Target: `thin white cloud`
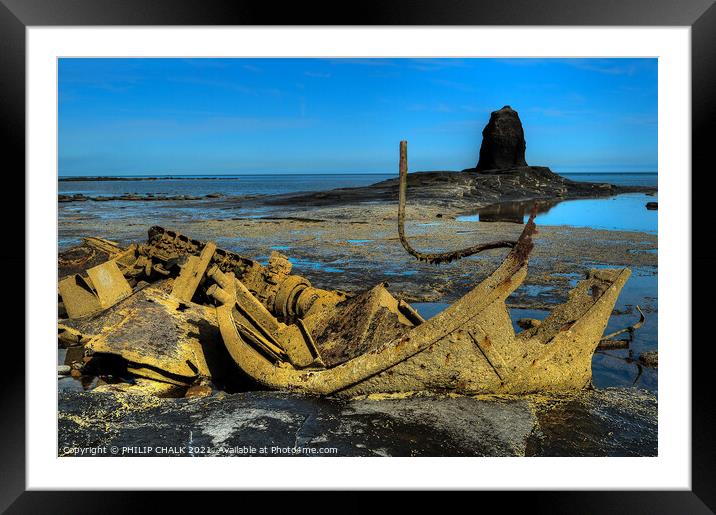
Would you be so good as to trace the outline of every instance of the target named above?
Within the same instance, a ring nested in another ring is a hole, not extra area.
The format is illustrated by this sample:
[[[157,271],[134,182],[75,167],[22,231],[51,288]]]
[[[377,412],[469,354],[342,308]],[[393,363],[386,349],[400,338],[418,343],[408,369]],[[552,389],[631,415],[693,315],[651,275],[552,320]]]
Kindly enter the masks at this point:
[[[461,104],[457,105],[440,102],[436,102],[434,103],[415,103],[409,104],[404,108],[408,111],[417,112],[425,111],[427,112],[450,113],[457,112],[480,113],[488,113],[492,110],[471,104]]]
[[[564,64],[581,70],[610,75],[633,75],[639,71],[648,69],[655,66],[655,61],[649,58],[634,60],[629,60],[622,58],[605,59],[603,58],[581,58],[577,59],[567,58],[506,58],[495,60],[499,63],[514,66],[520,66],[524,67],[533,66],[538,66],[548,64]]]
[[[482,130],[486,122],[477,120],[454,120],[440,123],[418,130],[418,132],[437,133],[474,132]]]
[[[411,59],[408,62],[408,66],[419,71],[426,71],[430,72],[442,70],[448,68],[470,68],[471,66],[464,59],[456,58],[441,58],[439,59],[423,58]]]
[[[570,59],[565,61],[569,65],[578,69],[604,74],[613,75],[633,75],[637,72],[637,67],[635,63],[616,60],[588,59]]]
[[[280,96],[284,93],[278,88],[255,88],[235,81],[227,80],[206,79],[198,77],[175,76],[166,78],[171,82],[175,82],[198,85],[200,86],[220,88],[252,96],[266,95],[275,96]]]
[[[627,115],[620,118],[619,121],[626,124],[632,125],[653,126],[657,125],[657,115],[641,114],[633,114],[631,115]]]
[[[331,74],[329,73],[315,72],[311,71],[307,71],[303,73],[305,76],[313,78],[321,78],[326,79],[331,77]]]
[[[229,66],[229,61],[225,59],[201,58],[186,58],[181,61],[198,68],[207,68],[224,69]]]
[[[431,79],[430,82],[436,85],[445,87],[453,89],[464,92],[474,92],[475,88],[468,84],[460,82],[441,79]]]
[[[117,128],[128,128],[139,130],[145,129],[152,131],[158,129],[171,129],[178,132],[234,132],[297,129],[304,129],[316,124],[317,120],[301,117],[251,117],[229,116],[213,116],[194,120],[139,118],[126,119],[111,125]]]
[[[333,64],[347,64],[368,66],[375,67],[391,67],[398,66],[392,60],[385,58],[330,58],[323,61]]]
[[[549,107],[534,106],[527,109],[528,112],[537,113],[548,117],[565,118],[591,116],[596,114],[595,111],[586,109],[568,109]]]
[[[234,81],[222,80],[207,79],[191,76],[193,77],[168,77],[169,82],[175,82],[226,89],[249,95],[255,95],[259,92],[254,88],[250,87]]]

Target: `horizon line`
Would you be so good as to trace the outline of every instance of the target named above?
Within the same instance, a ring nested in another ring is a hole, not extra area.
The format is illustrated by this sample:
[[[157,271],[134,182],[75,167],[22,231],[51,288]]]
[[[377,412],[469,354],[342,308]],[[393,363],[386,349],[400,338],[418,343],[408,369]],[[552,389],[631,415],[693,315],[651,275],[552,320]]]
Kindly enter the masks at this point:
[[[366,172],[351,171],[347,172],[248,172],[226,173],[195,173],[189,172],[156,174],[152,173],[108,174],[75,175],[58,173],[57,178],[124,177],[188,177],[193,176],[216,177],[224,177],[248,175],[264,175],[268,176],[277,175],[385,175],[398,174],[393,172]],[[568,171],[556,172],[553,173],[573,175],[590,175],[601,174],[605,175],[610,174],[651,175],[658,174],[658,170],[652,171],[630,171],[626,170],[616,171],[604,171],[572,172]],[[410,171],[407,173],[450,172],[460,173],[464,170],[439,170],[418,170]]]

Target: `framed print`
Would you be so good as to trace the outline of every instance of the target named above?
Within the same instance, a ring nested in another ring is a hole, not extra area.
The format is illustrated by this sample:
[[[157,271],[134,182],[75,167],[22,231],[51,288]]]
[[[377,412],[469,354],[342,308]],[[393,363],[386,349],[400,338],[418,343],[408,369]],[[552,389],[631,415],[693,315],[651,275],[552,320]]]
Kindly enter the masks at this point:
[[[368,6],[349,20],[315,7],[273,13],[248,3],[4,2],[2,35],[4,146],[17,161],[7,173],[25,193],[25,230],[6,238],[7,291],[20,291],[18,268],[25,269],[25,347],[6,345],[2,507],[20,513],[77,501],[90,510],[127,510],[132,498],[111,490],[530,490],[531,510],[567,512],[577,503],[588,503],[591,511],[710,512],[714,505],[707,348],[694,330],[708,301],[691,296],[713,258],[692,242],[706,232],[708,202],[691,198],[707,190],[705,160],[715,111],[712,91],[716,10],[709,2],[569,6],[562,1],[484,3],[449,7],[432,2]]]

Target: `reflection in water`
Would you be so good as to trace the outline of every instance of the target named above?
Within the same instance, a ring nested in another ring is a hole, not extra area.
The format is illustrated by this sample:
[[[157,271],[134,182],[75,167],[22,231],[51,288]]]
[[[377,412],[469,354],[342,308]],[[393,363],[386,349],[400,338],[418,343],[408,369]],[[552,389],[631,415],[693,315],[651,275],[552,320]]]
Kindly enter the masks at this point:
[[[524,223],[525,216],[529,215],[534,211],[536,214],[545,213],[560,202],[553,200],[532,200],[528,201],[516,201],[494,204],[478,210],[478,221],[485,222],[510,222],[522,224]]]
[[[524,223],[526,217],[535,209],[537,215],[536,221],[538,225],[551,226],[566,225],[576,227],[585,227],[604,230],[639,231],[656,234],[658,225],[658,211],[646,209],[646,202],[658,201],[658,196],[639,193],[632,193],[594,199],[577,199],[561,201],[551,200],[511,201],[487,206],[478,210],[477,214],[458,216],[457,221],[502,222]]]

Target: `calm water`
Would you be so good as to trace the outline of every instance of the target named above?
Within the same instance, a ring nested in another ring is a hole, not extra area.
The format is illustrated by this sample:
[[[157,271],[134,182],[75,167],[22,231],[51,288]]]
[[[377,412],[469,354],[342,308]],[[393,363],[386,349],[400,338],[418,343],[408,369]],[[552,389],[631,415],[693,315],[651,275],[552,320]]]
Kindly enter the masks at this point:
[[[658,173],[619,173],[599,174],[573,173],[574,174],[564,173],[560,175],[575,181],[601,183],[609,183],[619,185],[644,186],[651,186],[656,187],[658,184]]]
[[[560,203],[546,213],[536,216],[537,223],[543,225],[568,225],[610,230],[629,230],[656,233],[658,226],[658,215],[656,210],[648,210],[645,206],[647,202],[657,202],[659,197],[640,194],[625,194],[605,199],[590,199],[569,201]]]
[[[649,195],[638,193],[630,193],[607,198],[570,200],[557,203],[540,201],[534,202],[509,202],[494,206],[490,206],[481,210],[476,214],[457,217],[461,221],[505,221],[523,223],[535,206],[537,211],[536,221],[537,225],[566,225],[576,227],[588,227],[607,230],[640,231],[656,234],[658,226],[658,210],[649,210],[645,207],[647,202],[658,202],[658,195]]]
[[[241,175],[218,178],[207,177],[203,178],[164,179],[135,181],[59,181],[59,194],[83,194],[89,196],[113,196],[125,194],[145,194],[150,193],[168,195],[183,195],[202,196],[214,193],[220,193],[227,196],[260,195],[280,194],[309,191],[320,191],[343,187],[354,187],[370,185],[392,177],[396,174],[362,174],[349,173],[345,174],[288,174],[266,175]]]

